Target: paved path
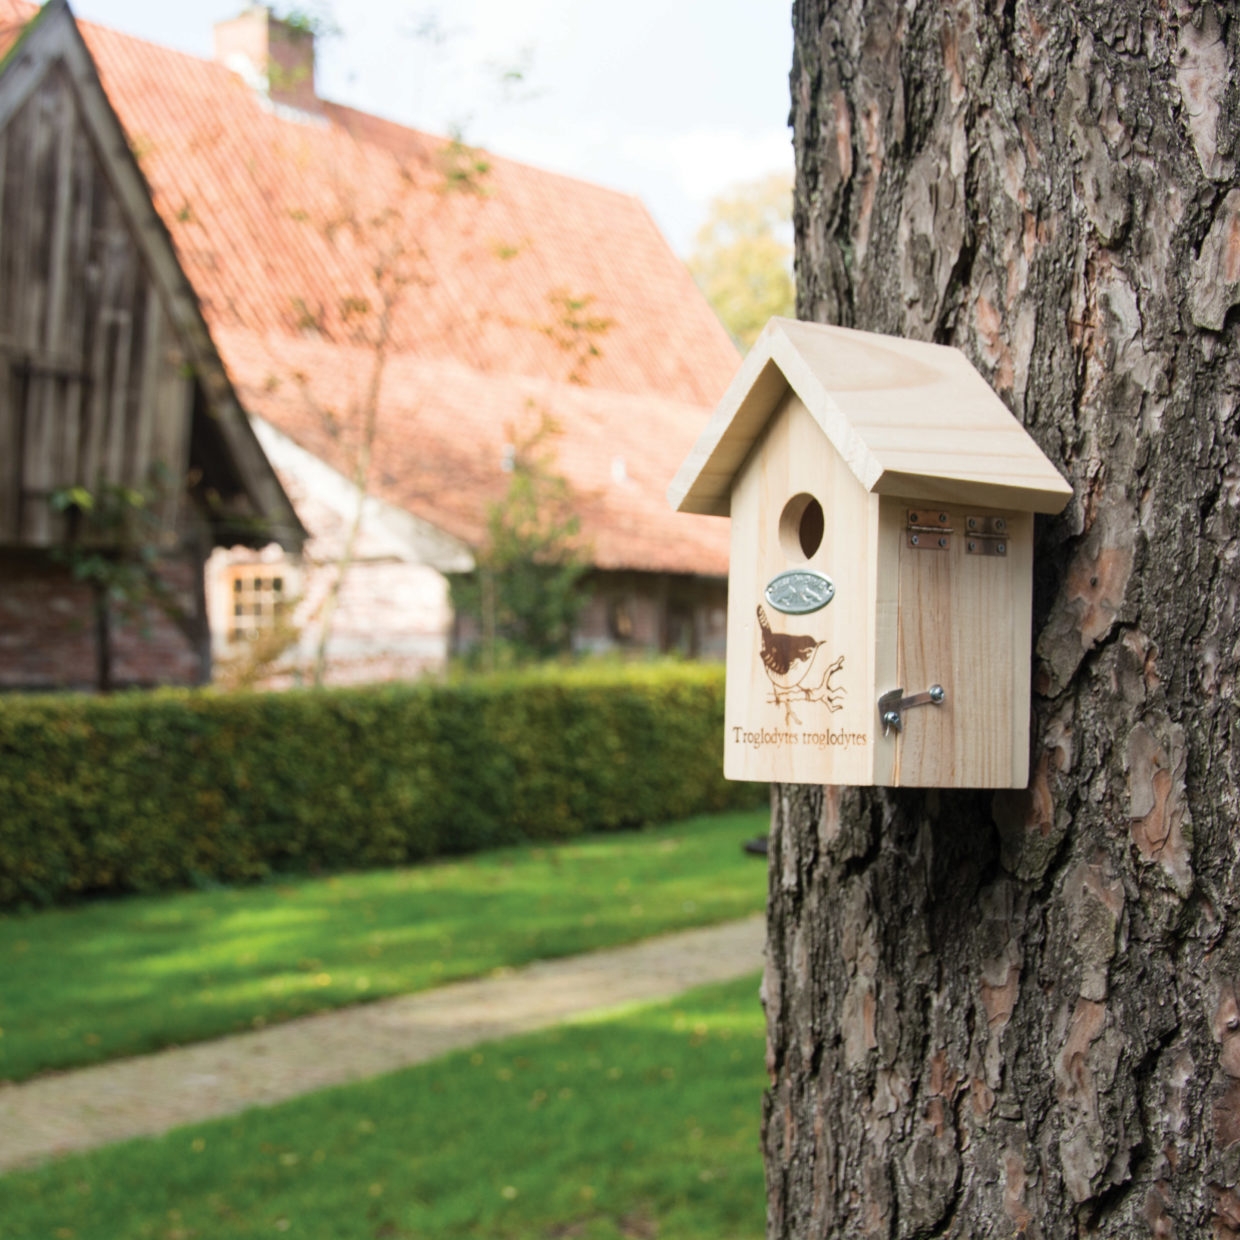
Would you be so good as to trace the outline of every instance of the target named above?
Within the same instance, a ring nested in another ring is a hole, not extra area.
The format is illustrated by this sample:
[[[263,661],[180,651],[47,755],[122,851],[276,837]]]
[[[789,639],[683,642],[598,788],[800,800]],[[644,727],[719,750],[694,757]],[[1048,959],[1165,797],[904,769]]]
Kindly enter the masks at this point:
[[[0,1170],[41,1162],[51,1157],[284,1100],[329,1086],[365,1078],[428,1060],[458,1048],[549,1026],[591,1010],[670,997],[696,985],[738,977],[762,967],[764,918],[756,917],[584,955],[543,962],[489,977],[301,1019],[267,1029],[40,1078],[18,1085],[0,1086]]]

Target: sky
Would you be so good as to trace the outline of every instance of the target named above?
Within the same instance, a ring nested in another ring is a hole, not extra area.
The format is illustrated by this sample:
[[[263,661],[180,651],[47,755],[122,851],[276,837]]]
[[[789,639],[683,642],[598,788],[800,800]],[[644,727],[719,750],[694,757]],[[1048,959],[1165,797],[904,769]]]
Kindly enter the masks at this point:
[[[336,0],[276,5],[277,12],[299,8],[331,21],[340,31],[319,42],[317,73],[318,94],[435,133],[459,132],[467,141],[504,155],[634,194],[642,199],[678,253],[686,256],[713,197],[731,186],[775,172],[792,173],[788,78],[791,62],[791,0],[474,0]],[[212,55],[212,25],[244,9],[246,0],[70,0],[77,17],[204,57]]]

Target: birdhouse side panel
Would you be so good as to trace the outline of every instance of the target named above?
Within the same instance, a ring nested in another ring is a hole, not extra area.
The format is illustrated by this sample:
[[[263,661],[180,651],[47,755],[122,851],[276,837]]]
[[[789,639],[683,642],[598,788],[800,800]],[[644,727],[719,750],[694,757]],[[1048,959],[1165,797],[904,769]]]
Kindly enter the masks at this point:
[[[879,741],[879,752],[890,764],[880,764],[880,781],[891,785],[951,788],[1023,787],[1027,781],[1033,521],[1030,513],[992,511],[968,505],[921,505],[916,501],[883,498],[883,527],[899,529],[895,571],[897,624],[888,634],[892,649],[879,652],[879,693],[899,687],[907,699],[941,687],[942,702],[903,710],[901,727]],[[895,654],[895,677],[887,676],[890,653]]]
[[[877,718],[872,700],[874,648],[873,551],[877,535],[878,499],[866,493],[798,398],[789,391],[738,473],[732,490],[724,773],[731,779],[829,784],[871,784]]]

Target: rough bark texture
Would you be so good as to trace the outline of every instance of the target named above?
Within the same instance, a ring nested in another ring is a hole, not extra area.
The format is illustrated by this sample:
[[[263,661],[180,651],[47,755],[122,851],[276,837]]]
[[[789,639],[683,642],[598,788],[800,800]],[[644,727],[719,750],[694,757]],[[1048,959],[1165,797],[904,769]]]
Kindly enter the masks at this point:
[[[800,316],[961,346],[1076,487],[1063,517],[1038,523],[1033,780],[1025,793],[865,793],[793,787],[775,789],[770,874],[770,961],[765,982],[771,1080],[764,1125],[770,1236],[1240,1237],[1240,880],[1236,822],[1240,773],[1237,618],[1240,595],[1240,267],[1240,15],[1230,4],[944,0],[796,0],[793,99]]]

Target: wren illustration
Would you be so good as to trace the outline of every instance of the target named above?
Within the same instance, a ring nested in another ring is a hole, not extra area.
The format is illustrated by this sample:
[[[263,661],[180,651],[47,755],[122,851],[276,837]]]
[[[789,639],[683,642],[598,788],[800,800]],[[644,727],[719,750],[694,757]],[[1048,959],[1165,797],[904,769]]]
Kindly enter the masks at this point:
[[[770,703],[784,707],[786,724],[802,722],[792,709],[792,701],[821,702],[833,713],[842,709],[845,687],[833,685],[833,680],[844,666],[844,656],[839,656],[828,665],[825,643],[810,636],[779,633],[772,630],[765,609],[759,604],[757,614],[761,632],[761,661],[773,687]]]

